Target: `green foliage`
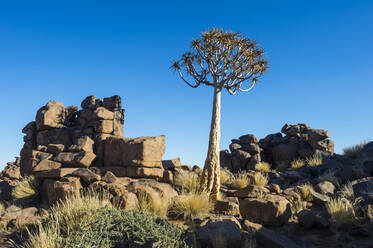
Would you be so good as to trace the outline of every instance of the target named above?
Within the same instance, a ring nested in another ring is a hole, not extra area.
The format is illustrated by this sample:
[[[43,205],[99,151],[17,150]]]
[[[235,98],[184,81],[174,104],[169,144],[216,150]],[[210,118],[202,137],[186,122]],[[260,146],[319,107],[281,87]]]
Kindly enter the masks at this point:
[[[189,247],[186,238],[186,234],[183,230],[172,225],[165,220],[159,219],[154,215],[139,211],[126,211],[105,207],[89,213],[91,217],[80,224],[80,229],[73,235],[67,237],[61,241],[62,243],[60,247],[77,247],[104,248],[115,247],[120,244],[121,247],[141,247],[145,246],[154,247]]]

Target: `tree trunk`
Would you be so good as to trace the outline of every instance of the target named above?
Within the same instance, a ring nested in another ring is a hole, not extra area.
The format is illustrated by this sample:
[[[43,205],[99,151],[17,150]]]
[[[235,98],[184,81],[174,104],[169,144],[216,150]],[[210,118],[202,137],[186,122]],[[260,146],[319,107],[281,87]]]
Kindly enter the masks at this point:
[[[201,178],[200,185],[200,191],[205,192],[210,195],[213,200],[217,199],[220,189],[220,126],[220,119],[221,97],[221,90],[216,86],[214,90],[213,105],[211,124],[207,157],[205,161],[204,167]]]

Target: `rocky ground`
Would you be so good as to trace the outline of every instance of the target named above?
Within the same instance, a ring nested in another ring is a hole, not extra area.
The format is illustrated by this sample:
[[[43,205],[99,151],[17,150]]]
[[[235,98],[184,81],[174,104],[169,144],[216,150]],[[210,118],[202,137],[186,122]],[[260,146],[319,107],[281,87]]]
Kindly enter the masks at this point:
[[[115,96],[101,100],[92,95],[83,101],[80,110],[76,107],[66,107],[61,103],[51,101],[37,112],[35,120],[23,128],[25,145],[15,162],[9,162],[0,175],[0,198],[2,209],[0,209],[0,247],[23,246],[31,238],[27,230],[33,230],[51,214],[50,208],[69,197],[78,197],[86,192],[104,192],[109,203],[116,208],[125,211],[137,209],[153,213],[192,235],[194,241],[189,246],[198,247],[373,247],[373,142],[355,147],[344,155],[334,154],[334,144],[329,138],[329,133],[325,130],[313,129],[304,124],[286,125],[282,128],[281,133],[271,134],[260,140],[250,134],[232,140],[229,151],[225,150],[220,153],[222,169],[221,178],[222,184],[220,198],[214,202],[208,202],[204,196],[196,193],[201,167],[181,165],[180,159],[162,160],[165,147],[165,136],[132,138],[123,138],[123,111],[120,97]],[[154,239],[140,247],[162,247]]]

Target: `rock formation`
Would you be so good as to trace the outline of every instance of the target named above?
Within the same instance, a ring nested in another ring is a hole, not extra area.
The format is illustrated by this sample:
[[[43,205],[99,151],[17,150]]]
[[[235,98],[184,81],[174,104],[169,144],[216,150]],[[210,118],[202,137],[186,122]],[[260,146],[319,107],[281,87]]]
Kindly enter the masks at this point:
[[[116,95],[102,100],[93,95],[88,97],[81,102],[81,111],[75,106],[64,107],[64,104],[53,100],[48,103],[37,111],[35,120],[27,124],[23,129],[25,145],[21,151],[20,170],[22,175],[33,175],[42,181],[43,195],[51,204],[67,194],[73,193],[78,194],[81,188],[91,184],[110,174],[117,177],[150,178],[162,181],[171,182],[173,177],[172,171],[181,166],[180,159],[161,161],[165,150],[165,136],[130,138],[123,137],[124,111],[120,97]]]
[[[249,134],[239,137],[239,139],[233,139],[229,147],[231,151],[225,150],[221,151],[220,155],[221,161],[221,165],[235,172],[241,170],[254,169],[255,165],[262,161],[268,162],[274,166],[284,162],[288,163],[298,158],[305,159],[317,155],[326,156],[334,154],[334,142],[329,139],[329,132],[321,129],[313,129],[305,124],[290,125],[286,124],[281,130],[282,133],[269,134],[265,138],[258,140],[254,135]]]

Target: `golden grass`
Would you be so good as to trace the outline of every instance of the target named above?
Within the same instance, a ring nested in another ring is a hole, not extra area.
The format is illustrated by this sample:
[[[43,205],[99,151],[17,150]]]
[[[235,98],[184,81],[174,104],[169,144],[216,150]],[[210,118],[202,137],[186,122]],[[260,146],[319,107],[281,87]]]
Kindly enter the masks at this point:
[[[221,167],[220,172],[220,180],[221,184],[229,184],[233,177],[234,177],[232,173],[233,172],[230,172],[227,168]]]
[[[139,208],[140,210],[150,212],[148,213],[153,213],[156,215],[161,218],[165,218],[167,214],[168,203],[169,202],[160,197],[151,197],[147,194],[144,192],[142,192],[138,194]]]
[[[26,176],[20,181],[12,191],[12,198],[15,200],[34,200],[38,197],[39,187],[39,183],[37,179],[33,176]]]
[[[92,191],[87,191],[81,195],[70,195],[50,208],[49,215],[45,217],[49,220],[47,224],[43,226],[39,223],[38,227],[36,232],[29,233],[29,239],[22,246],[26,248],[56,248],[56,245],[61,238],[62,240],[62,234],[67,235],[74,235],[74,233],[78,228],[79,224],[84,220],[91,217],[85,213],[87,213],[87,211],[101,208],[107,206],[111,206],[111,204],[107,193],[100,193]]]
[[[0,216],[2,216],[5,210],[5,207],[3,203],[1,201],[0,204]]]
[[[367,143],[367,141],[363,141],[359,143],[343,149],[343,154],[349,157],[353,158],[357,158],[359,155],[361,151]]]
[[[304,164],[306,164],[304,160],[300,159],[295,159],[297,160],[293,160],[290,164],[291,164],[291,169],[297,169],[302,167],[306,165]]]
[[[210,201],[208,195],[203,193],[202,194],[190,193],[185,193],[174,198],[172,202],[169,207],[168,212],[170,216],[174,216],[177,218],[182,218],[186,220],[191,220],[197,218],[201,218],[207,216],[213,209],[213,202]]]
[[[182,192],[194,192],[194,193],[198,192],[199,184],[199,175],[196,173],[191,171],[181,170],[175,175],[173,182],[176,187],[180,188]]]
[[[343,224],[353,223],[355,220],[355,214],[353,205],[350,201],[346,199],[341,197],[337,197],[337,198],[332,199],[326,204],[326,208],[336,226],[339,226]]]
[[[241,189],[246,187],[250,184],[250,180],[248,176],[247,172],[243,171],[239,171],[241,172],[236,173],[232,179],[230,186],[234,189]]]
[[[343,185],[342,186],[339,192],[340,196],[349,200],[354,201],[355,197],[354,191],[352,186],[351,182],[349,182]]]
[[[300,186],[299,185],[299,190],[301,194],[302,199],[305,201],[311,202],[313,201],[313,197],[311,193],[311,190],[314,190],[313,186],[311,184],[307,183],[308,184],[304,184]]]
[[[268,171],[269,173],[271,169],[271,165],[269,163],[265,162],[261,162],[255,165],[255,170],[262,172],[268,173]]]
[[[323,162],[322,156],[318,154],[313,156],[312,156],[306,159],[306,161],[307,165],[312,167],[321,165]]]
[[[257,186],[263,186],[263,187],[267,185],[268,183],[268,176],[266,175],[261,174],[263,173],[256,173],[254,177],[254,179],[253,184]]]

